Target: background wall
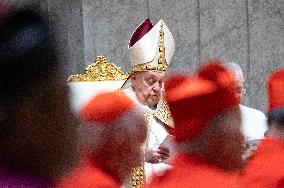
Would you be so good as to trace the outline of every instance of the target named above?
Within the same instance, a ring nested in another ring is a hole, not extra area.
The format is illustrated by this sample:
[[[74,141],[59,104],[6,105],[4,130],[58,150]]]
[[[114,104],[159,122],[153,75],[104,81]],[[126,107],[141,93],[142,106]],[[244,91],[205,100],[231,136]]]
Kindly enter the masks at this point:
[[[220,58],[226,62],[233,61],[239,64],[243,69],[246,80],[247,93],[245,105],[265,111],[266,98],[265,81],[268,73],[278,67],[284,66],[284,0],[167,0],[43,0],[39,1],[17,0],[11,0],[15,5],[20,6],[38,3],[41,8],[48,12],[50,19],[53,23],[58,35],[57,41],[60,47],[60,58],[64,63],[68,75],[82,72],[85,66],[93,61],[96,55],[105,55],[108,60],[120,66],[123,70],[130,71],[130,64],[127,50],[129,38],[136,27],[148,16],[154,24],[163,19],[173,34],[176,44],[176,50],[170,68],[181,68],[193,71],[199,66],[203,60],[209,57]]]

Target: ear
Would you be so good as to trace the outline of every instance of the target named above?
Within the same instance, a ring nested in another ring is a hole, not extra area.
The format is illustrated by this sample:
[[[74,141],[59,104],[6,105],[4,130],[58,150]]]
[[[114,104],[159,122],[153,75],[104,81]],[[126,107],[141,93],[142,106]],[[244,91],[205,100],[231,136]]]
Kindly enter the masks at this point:
[[[130,75],[131,80],[135,80],[137,77],[136,73],[135,72],[131,72]]]
[[[135,81],[137,78],[137,76],[135,72],[132,72],[130,75],[131,82],[133,87],[135,87]]]

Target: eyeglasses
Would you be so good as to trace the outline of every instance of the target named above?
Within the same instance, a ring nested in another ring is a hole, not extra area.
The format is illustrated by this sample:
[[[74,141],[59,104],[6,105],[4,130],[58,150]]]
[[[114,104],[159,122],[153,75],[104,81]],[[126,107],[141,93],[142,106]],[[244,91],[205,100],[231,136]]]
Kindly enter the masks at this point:
[[[236,87],[235,92],[236,90],[236,93],[245,95],[246,93],[246,87],[245,86],[243,87]]]

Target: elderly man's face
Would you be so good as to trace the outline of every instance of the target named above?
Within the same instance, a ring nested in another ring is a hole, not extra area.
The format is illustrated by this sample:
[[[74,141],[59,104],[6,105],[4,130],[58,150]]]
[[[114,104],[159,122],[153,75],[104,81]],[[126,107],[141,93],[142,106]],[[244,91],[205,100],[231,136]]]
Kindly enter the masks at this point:
[[[245,90],[244,82],[240,75],[236,75],[236,89],[235,89],[239,102],[241,103],[242,100],[246,91]]]
[[[165,74],[165,72],[148,71],[146,72],[136,72],[131,74],[131,78],[132,86],[136,94],[137,98],[141,103],[150,107],[154,107],[159,101],[160,100],[163,86]]]

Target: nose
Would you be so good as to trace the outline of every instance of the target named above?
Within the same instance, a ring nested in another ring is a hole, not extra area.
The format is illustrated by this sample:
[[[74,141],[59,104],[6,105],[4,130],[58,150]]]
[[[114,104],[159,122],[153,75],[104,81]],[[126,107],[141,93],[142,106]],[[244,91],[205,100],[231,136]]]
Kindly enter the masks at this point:
[[[157,81],[153,86],[153,91],[158,92],[161,90],[161,87],[159,83]]]

